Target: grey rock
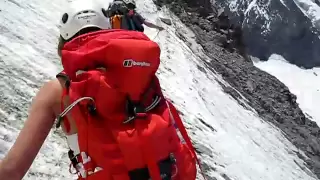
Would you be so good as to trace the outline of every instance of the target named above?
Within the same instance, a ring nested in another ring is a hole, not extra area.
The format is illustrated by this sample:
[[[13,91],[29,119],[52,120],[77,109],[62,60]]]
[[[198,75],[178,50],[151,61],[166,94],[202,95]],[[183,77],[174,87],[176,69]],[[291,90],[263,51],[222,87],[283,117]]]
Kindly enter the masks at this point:
[[[279,54],[292,63],[305,68],[311,68],[320,65],[320,41],[319,37],[320,31],[320,23],[313,27],[311,20],[302,12],[294,1],[290,0],[278,1],[280,0],[264,1],[256,1],[255,6],[259,7],[261,11],[257,11],[255,7],[251,8],[247,14],[242,13],[247,10],[249,5],[254,0],[233,0],[232,4],[236,4],[238,8],[234,11],[229,10],[230,0],[216,0],[218,6],[225,9],[225,14],[229,15],[230,21],[235,24],[242,26],[246,44],[247,44],[249,54],[250,54],[263,60],[267,60],[269,56],[273,53]],[[319,0],[315,1],[319,6]]]
[[[217,9],[220,8],[216,5],[209,5],[211,0],[153,0],[159,6],[165,5],[180,18],[181,21],[193,31],[196,36],[196,40],[203,48],[207,56],[211,58],[211,62],[206,64],[207,68],[220,74],[233,88],[228,87],[220,83],[225,92],[229,94],[241,104],[245,108],[249,109],[243,102],[242,96],[244,96],[250,105],[260,116],[264,120],[272,123],[283,131],[286,138],[302,151],[306,154],[307,158],[298,152],[295,153],[305,161],[307,167],[320,179],[320,144],[319,135],[320,129],[315,122],[306,117],[296,102],[296,96],[290,92],[288,88],[275,77],[255,67],[248,55],[247,49],[244,42],[249,42],[249,52],[252,53],[256,51],[261,56],[273,52],[281,54],[286,58],[290,56],[305,57],[299,60],[310,59],[308,62],[298,62],[298,58],[290,61],[308,66],[317,64],[316,60],[312,57],[313,47],[308,50],[310,46],[306,42],[310,43],[314,36],[307,31],[297,30],[289,31],[290,27],[286,28],[289,33],[290,39],[286,39],[284,34],[279,31],[280,25],[274,33],[276,39],[270,39],[264,42],[256,35],[259,31],[249,31],[245,29],[245,34],[250,32],[256,40],[248,40],[246,35],[243,36],[243,31],[240,26],[229,24],[220,20],[226,21],[226,17],[219,19]],[[299,22],[296,20],[290,22],[305,23],[304,27],[311,27],[303,17],[300,17]],[[250,48],[252,46],[256,46],[260,49],[266,48],[264,53]],[[319,50],[318,41],[314,39],[313,44]],[[289,53],[290,51],[299,53],[299,55]],[[281,14],[280,9],[273,11]],[[198,153],[207,153],[207,151],[202,151]],[[286,47],[286,46],[292,44],[296,45]],[[211,8],[202,8],[204,7],[213,7]],[[290,17],[285,14],[283,16]],[[179,36],[183,37],[183,33]],[[279,51],[275,50],[279,47]]]

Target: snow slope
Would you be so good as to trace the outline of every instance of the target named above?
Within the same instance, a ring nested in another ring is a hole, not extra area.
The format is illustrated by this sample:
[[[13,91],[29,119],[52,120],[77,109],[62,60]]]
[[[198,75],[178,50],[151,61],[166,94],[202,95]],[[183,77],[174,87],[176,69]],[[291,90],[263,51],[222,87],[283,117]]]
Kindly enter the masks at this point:
[[[201,160],[209,166],[209,175],[219,180],[226,178],[244,180],[295,180],[299,179],[308,180],[316,179],[312,173],[306,169],[302,162],[295,154],[297,150],[281,133],[278,129],[260,119],[255,112],[244,109],[231,97],[223,92],[217,81],[225,83],[220,76],[206,69],[201,59],[207,59],[193,39],[193,34],[172,15],[168,15],[169,11],[164,9],[159,13],[151,0],[138,0],[137,3],[142,15],[156,22],[159,15],[169,18],[174,18],[175,25],[160,33],[155,30],[146,28],[146,35],[158,42],[162,49],[162,62],[159,75],[165,94],[171,98],[182,113],[191,136],[197,146],[202,149]],[[21,0],[2,0],[0,4],[0,101],[0,157],[1,159],[12,145],[26,117],[27,109],[32,98],[41,84],[50,79],[60,70],[58,58],[56,54],[56,47],[58,32],[56,27],[61,9],[64,5],[65,0],[31,0],[27,1]],[[70,179],[71,177],[68,171],[68,163],[64,141],[58,133],[53,131],[50,135],[25,178],[27,180],[39,180]],[[184,42],[175,35],[175,31],[183,31],[188,42]],[[203,67],[207,73],[200,71],[197,66]]]
[[[320,95],[320,68],[306,69],[302,69],[295,65],[289,63],[281,56],[274,54],[266,61],[256,61],[255,66],[275,76],[289,88],[291,92],[297,96],[297,101],[301,109],[307,114],[320,126],[320,115],[318,107],[320,107],[320,101],[319,103]]]

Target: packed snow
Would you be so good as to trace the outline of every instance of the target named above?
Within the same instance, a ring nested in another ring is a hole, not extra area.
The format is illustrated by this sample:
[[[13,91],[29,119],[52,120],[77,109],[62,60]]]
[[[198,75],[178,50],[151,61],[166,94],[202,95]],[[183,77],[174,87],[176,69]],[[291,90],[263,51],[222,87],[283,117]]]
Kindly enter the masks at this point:
[[[297,96],[297,101],[300,107],[306,114],[308,116],[313,120],[320,126],[320,115],[319,111],[320,103],[319,98],[320,100],[320,68],[307,69],[303,69],[286,61],[283,57],[279,55],[274,54],[266,61],[257,61],[255,64],[257,67],[275,76],[289,88],[291,92]]]
[[[155,29],[146,28],[145,34],[160,44],[162,51],[162,63],[158,73],[165,93],[177,106],[182,113],[185,124],[197,147],[202,149],[201,160],[210,166],[208,174],[218,180],[222,180],[226,178],[244,180],[295,180],[299,179],[308,180],[316,180],[315,176],[305,167],[303,161],[296,156],[297,149],[285,138],[279,130],[270,124],[260,119],[254,111],[245,109],[241,106],[230,96],[224,93],[218,82],[219,81],[227,85],[220,76],[212,72],[204,66],[203,59],[208,59],[203,53],[201,48],[194,40],[194,34],[189,30],[173,15],[165,7],[159,12],[151,0],[137,0],[138,9],[142,15],[155,22],[160,23],[159,16],[173,19],[175,23],[171,26],[164,25],[166,30],[158,33]],[[0,103],[0,158],[4,157],[13,143],[27,116],[27,109],[31,100],[43,82],[53,78],[56,73],[61,69],[56,51],[58,32],[57,27],[62,9],[65,5],[66,0],[18,0],[12,1],[5,0],[0,2]],[[58,130],[53,130],[50,135],[25,178],[25,180],[40,180],[71,179],[68,169],[67,147],[64,140]],[[184,42],[175,34],[178,32],[184,35],[188,42]],[[203,67],[206,72],[200,71],[197,67]]]

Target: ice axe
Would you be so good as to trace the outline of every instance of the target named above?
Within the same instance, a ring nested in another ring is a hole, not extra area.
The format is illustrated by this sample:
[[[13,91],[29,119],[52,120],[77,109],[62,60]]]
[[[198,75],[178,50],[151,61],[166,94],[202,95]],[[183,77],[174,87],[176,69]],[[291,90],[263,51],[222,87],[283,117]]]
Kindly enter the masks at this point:
[[[170,26],[171,24],[172,26],[172,21],[168,18],[159,17],[160,20],[164,23]]]
[[[172,26],[172,21],[168,18],[159,17],[160,21],[170,26],[171,24]],[[153,40],[158,37],[160,30],[158,30],[158,31],[154,38],[152,38]]]

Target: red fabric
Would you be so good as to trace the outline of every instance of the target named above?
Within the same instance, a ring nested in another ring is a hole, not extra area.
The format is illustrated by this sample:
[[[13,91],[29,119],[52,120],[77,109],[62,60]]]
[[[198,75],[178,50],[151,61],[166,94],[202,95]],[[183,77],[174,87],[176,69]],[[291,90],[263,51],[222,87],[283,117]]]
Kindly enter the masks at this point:
[[[94,86],[97,79],[93,79],[93,77],[98,77],[102,75],[106,77],[104,80],[105,83],[114,87],[125,93],[129,93],[133,99],[139,99],[140,94],[148,84],[150,79],[148,75],[154,74],[158,69],[160,61],[160,48],[157,43],[152,41],[144,34],[136,31],[116,30],[107,30],[91,33],[88,35],[83,35],[66,44],[62,50],[62,63],[65,71],[73,81],[76,79],[76,72],[79,70],[92,69],[101,66],[109,69],[106,73],[96,72],[91,72],[90,74],[86,74],[78,79],[92,78],[92,80],[88,81],[88,85],[92,85]],[[130,68],[124,66],[125,60],[133,60],[142,64],[144,62],[149,63],[150,67],[134,66]],[[95,94],[95,89],[92,87],[92,92],[88,92],[89,95]]]
[[[167,101],[172,114],[176,124],[179,130],[180,131],[183,138],[185,140],[188,147],[188,149],[190,149],[198,164],[200,170],[204,179],[206,180],[206,176],[205,175],[202,167],[198,158],[195,150],[185,128],[181,119],[178,112],[174,106],[171,102]]]
[[[168,108],[164,99],[157,108],[147,113],[145,119],[135,119],[132,123],[122,124],[127,117],[125,113],[126,98],[128,94],[134,100],[142,101],[149,106],[155,93],[162,96],[159,80],[154,76],[160,64],[160,47],[141,32],[118,30],[106,30],[81,36],[66,44],[62,50],[62,60],[64,71],[71,81],[68,93],[71,103],[82,97],[93,97],[97,111],[97,115],[90,115],[87,108],[89,101],[83,101],[72,109],[72,116],[76,123],[78,131],[78,139],[81,152],[86,152],[97,167],[104,169],[85,178],[91,180],[129,180],[128,171],[140,168],[148,167],[152,180],[161,180],[157,163],[173,153],[177,160],[178,174],[172,180],[196,180],[196,171],[194,155],[188,146],[182,145],[171,120]],[[137,66],[125,67],[127,58],[139,63],[145,62],[151,66]],[[76,76],[77,70],[88,70],[83,73]],[[106,70],[96,69],[103,66]],[[152,87],[151,91],[145,92]],[[148,96],[142,98],[143,94]]]

